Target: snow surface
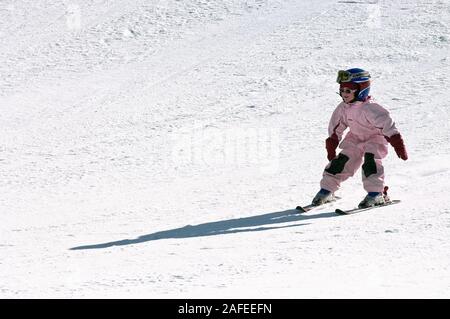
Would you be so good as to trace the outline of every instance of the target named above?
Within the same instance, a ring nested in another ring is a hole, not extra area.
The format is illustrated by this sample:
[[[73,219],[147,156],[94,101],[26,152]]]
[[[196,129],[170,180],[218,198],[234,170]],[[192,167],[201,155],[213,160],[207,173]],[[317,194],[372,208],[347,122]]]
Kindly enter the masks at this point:
[[[449,79],[450,69],[449,46],[450,1],[444,0],[412,1],[205,0],[163,1],[139,0],[5,1],[0,2],[0,121],[0,298],[450,298],[450,212]],[[359,66],[373,73],[372,96],[389,110],[406,142],[410,160],[400,161],[392,150],[384,162],[391,197],[403,200],[401,204],[350,216],[335,216],[334,207],[352,208],[365,196],[359,173],[342,185],[339,203],[298,216],[291,208],[308,203],[318,190],[322,171],[327,162],[324,147],[329,117],[340,100],[335,79],[337,70]]]

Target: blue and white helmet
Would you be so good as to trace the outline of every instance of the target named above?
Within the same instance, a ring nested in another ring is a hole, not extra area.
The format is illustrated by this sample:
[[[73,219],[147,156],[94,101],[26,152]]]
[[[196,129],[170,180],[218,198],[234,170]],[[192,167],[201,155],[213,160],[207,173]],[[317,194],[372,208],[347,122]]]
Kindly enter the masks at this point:
[[[370,90],[370,76],[369,72],[359,68],[350,68],[352,69],[338,71],[337,83],[341,83],[339,84],[348,82],[358,84],[358,91],[356,92],[357,96],[356,96],[355,100],[360,101],[364,101],[368,98]]]

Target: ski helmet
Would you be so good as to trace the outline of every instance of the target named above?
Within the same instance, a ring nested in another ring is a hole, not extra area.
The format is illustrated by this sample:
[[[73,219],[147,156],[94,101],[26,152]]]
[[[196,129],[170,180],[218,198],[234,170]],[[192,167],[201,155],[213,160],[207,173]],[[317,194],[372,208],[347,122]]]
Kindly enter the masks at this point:
[[[350,68],[352,69],[338,71],[337,83],[341,84],[346,83],[352,83],[357,85],[358,89],[355,94],[355,101],[365,101],[368,97],[370,90],[370,76],[369,72],[359,68]]]

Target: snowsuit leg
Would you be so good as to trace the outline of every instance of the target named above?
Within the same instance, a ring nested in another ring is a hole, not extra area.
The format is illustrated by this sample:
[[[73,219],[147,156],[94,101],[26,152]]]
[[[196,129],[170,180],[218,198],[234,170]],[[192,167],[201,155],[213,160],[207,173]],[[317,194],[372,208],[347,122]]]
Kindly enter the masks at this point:
[[[384,186],[384,168],[382,164],[382,160],[387,154],[387,146],[383,144],[368,141],[364,146],[364,162],[362,166],[362,180],[364,188],[367,192],[383,192]]]
[[[364,152],[357,145],[350,141],[344,139],[341,145],[342,150],[337,157],[330,162],[325,168],[323,173],[323,177],[320,183],[321,188],[334,192],[338,190],[342,182],[346,180],[350,177],[354,175],[361,165],[363,161],[363,156]]]

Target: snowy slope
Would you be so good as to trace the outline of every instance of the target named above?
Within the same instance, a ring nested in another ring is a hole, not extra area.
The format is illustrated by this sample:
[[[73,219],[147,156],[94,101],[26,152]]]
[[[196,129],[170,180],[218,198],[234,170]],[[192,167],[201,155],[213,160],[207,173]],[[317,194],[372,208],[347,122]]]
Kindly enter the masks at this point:
[[[450,298],[450,211],[447,192],[450,188],[449,103],[449,33],[450,1],[392,1],[196,0],[174,1],[129,0],[25,1],[0,2],[0,254],[0,298],[195,298]],[[357,66],[371,71],[374,80],[371,93],[378,102],[388,108],[405,140],[410,159],[403,163],[392,150],[385,161],[386,183],[391,187],[391,197],[403,200],[401,204],[351,216],[335,216],[334,207],[353,207],[365,196],[359,173],[342,186],[340,203],[296,216],[291,208],[309,202],[318,190],[321,173],[327,162],[324,147],[329,117],[340,99],[335,81],[336,71]]]

